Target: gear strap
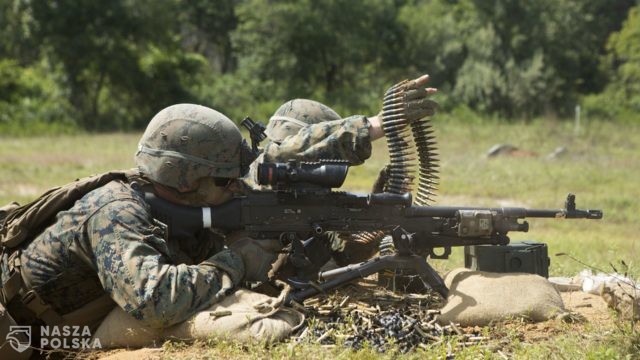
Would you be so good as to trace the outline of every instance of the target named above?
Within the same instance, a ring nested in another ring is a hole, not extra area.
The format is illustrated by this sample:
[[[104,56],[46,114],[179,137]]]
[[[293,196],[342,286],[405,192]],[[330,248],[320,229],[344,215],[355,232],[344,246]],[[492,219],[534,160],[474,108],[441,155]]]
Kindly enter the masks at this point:
[[[9,303],[20,291],[23,285],[21,277],[19,270],[20,264],[20,250],[15,250],[8,258],[8,263],[9,275],[7,280],[2,284],[2,288],[0,292],[1,296],[0,301],[5,305]]]
[[[35,317],[42,320],[46,324],[50,326],[57,325],[63,323],[63,317],[58,314],[55,310],[41,298],[37,292],[33,290],[25,291],[21,291],[21,297],[20,301],[25,308],[32,312]]]
[[[96,326],[99,321],[113,309],[114,303],[110,296],[106,293],[96,299],[91,301],[80,308],[70,313],[62,315],[55,311],[52,306],[45,302],[35,290],[27,290],[24,285],[20,271],[21,264],[20,259],[21,250],[15,250],[9,258],[8,265],[10,273],[8,280],[3,285],[1,292],[1,298],[2,304],[6,306],[11,302],[12,308],[21,308],[28,311],[32,316],[50,326],[65,324],[87,324],[91,326]]]
[[[56,325],[62,323],[63,319],[51,306],[44,301],[36,291],[25,289],[20,270],[21,266],[21,250],[18,249],[12,252],[8,259],[8,263],[9,275],[8,280],[3,283],[2,290],[2,301],[3,305],[7,305],[12,302],[18,306],[23,307],[33,314],[36,318],[41,320],[48,325]]]

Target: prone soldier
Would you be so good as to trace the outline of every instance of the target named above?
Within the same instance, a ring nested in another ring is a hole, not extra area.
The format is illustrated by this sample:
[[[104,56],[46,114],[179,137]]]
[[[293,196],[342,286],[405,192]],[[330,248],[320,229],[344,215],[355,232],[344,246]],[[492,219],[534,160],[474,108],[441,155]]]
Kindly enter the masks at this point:
[[[207,107],[191,104],[177,104],[163,109],[153,117],[141,138],[134,159],[138,168],[91,177],[90,181],[81,180],[46,193],[40,199],[19,209],[32,211],[8,211],[1,220],[0,237],[3,246],[0,261],[1,303],[18,325],[65,325],[88,326],[94,330],[114,307],[119,307],[146,327],[160,329],[182,322],[214,304],[243,282],[261,280],[263,268],[257,259],[264,255],[240,244],[220,250],[221,237],[215,232],[200,230],[194,236],[168,237],[166,227],[153,216],[144,194],[148,192],[175,204],[193,206],[218,205],[230,200],[239,188],[237,179],[246,175],[254,158],[236,125],[224,115]],[[367,153],[371,139],[383,136],[380,127],[372,118],[361,117],[354,120],[361,126],[347,137],[353,147]],[[318,159],[326,156],[320,148],[305,148],[309,144],[292,136],[284,139],[278,148],[298,143],[303,155]],[[415,99],[423,99],[432,92],[421,88],[427,79],[423,77],[412,82],[419,95]],[[413,109],[416,119],[433,110],[428,102]],[[34,216],[44,226],[26,229],[21,227]],[[39,208],[53,204],[54,199],[58,207],[52,210]]]

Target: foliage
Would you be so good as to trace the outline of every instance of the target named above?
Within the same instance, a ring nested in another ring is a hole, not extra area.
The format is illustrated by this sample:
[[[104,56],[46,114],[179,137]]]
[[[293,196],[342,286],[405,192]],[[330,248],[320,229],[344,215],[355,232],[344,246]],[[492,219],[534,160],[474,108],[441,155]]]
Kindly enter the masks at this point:
[[[72,107],[66,100],[64,90],[58,86],[59,80],[59,70],[50,68],[46,63],[38,63],[28,67],[20,66],[15,60],[0,60],[0,133],[7,135],[32,135],[46,133],[68,133],[77,131],[77,127],[71,119]]]
[[[577,95],[584,91],[598,91],[601,86],[596,54],[603,53],[603,44],[613,25],[623,20],[624,12],[620,15],[620,8],[629,7],[633,2],[620,2],[614,7],[603,1],[559,1],[549,0],[530,2],[511,0],[478,1],[470,0],[455,2],[436,0],[418,2],[403,9],[400,19],[408,26],[413,51],[418,51],[420,55],[408,57],[423,67],[436,69],[439,84],[450,93],[452,103],[465,105],[485,113],[499,113],[505,116],[530,117],[548,112],[565,113],[573,108]],[[434,31],[425,31],[425,19],[429,19],[428,25]]]
[[[397,9],[392,1],[386,0],[367,1],[363,0],[297,1],[272,1],[252,0],[242,3],[237,9],[241,22],[233,37],[239,58],[239,67],[248,70],[251,77],[257,77],[260,81],[260,86],[254,90],[253,98],[259,101],[276,98],[282,102],[298,97],[311,97],[340,106],[348,105],[351,110],[368,109],[365,99],[370,86],[374,86],[379,99],[380,85],[389,84],[392,80],[381,77],[386,67],[394,62],[394,57],[403,46],[399,27],[393,19]],[[377,77],[385,82],[368,80]],[[353,13],[364,14],[354,18]]]
[[[248,115],[264,120],[282,103],[293,98],[312,98],[329,104],[344,115],[378,113],[382,92],[394,82],[424,73],[432,75],[431,85],[441,89],[437,98],[444,113],[460,107],[511,119],[530,119],[543,114],[567,115],[582,98],[590,112],[617,118],[637,111],[637,45],[637,11],[629,13],[636,0],[543,0],[532,2],[513,0],[298,0],[226,0],[214,2],[207,0],[119,0],[100,2],[84,0],[0,0],[0,59],[5,70],[11,66],[26,69],[49,67],[53,73],[46,76],[50,91],[33,91],[43,84],[27,84],[28,76],[17,79],[19,71],[0,81],[0,99],[10,93],[13,100],[0,106],[17,124],[33,123],[34,105],[60,103],[60,110],[37,110],[49,114],[40,123],[76,124],[82,130],[141,129],[159,109],[176,102],[196,102],[218,108],[237,121]],[[5,110],[26,105],[26,110]],[[20,81],[21,88],[11,88]],[[24,97],[30,105],[21,104]]]
[[[590,96],[586,98],[586,105],[588,110],[595,115],[630,121],[637,121],[637,115],[640,110],[640,6],[636,6],[629,11],[628,17],[620,31],[611,34],[607,44],[608,55],[605,59],[605,65],[612,73],[611,80],[603,93]]]

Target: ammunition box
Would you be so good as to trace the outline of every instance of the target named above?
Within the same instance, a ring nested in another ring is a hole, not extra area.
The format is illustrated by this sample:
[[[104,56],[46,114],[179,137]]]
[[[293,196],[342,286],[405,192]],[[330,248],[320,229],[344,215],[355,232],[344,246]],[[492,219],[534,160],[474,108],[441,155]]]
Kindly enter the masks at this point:
[[[521,242],[516,242],[506,245],[481,245],[465,246],[464,252],[465,256],[465,267],[472,270],[502,273],[508,273],[515,272],[536,274],[548,278],[549,261],[547,244],[533,241],[523,241]]]

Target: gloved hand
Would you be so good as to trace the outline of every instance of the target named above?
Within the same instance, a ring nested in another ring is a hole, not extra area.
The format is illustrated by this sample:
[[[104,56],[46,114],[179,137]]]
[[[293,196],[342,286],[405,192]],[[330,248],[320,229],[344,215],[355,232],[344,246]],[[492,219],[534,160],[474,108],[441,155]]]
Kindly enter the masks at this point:
[[[390,114],[404,113],[406,119],[410,122],[416,121],[428,116],[434,115],[438,107],[436,102],[427,97],[437,92],[437,88],[425,88],[424,85],[428,82],[429,76],[424,75],[416,79],[408,81],[406,80],[395,85],[387,91],[386,95],[392,95],[392,99],[385,99],[383,113],[384,117]]]
[[[269,272],[273,263],[277,258],[279,253],[282,249],[282,245],[279,240],[275,239],[256,240],[251,238],[244,232],[237,232],[227,237],[227,245],[232,251],[241,256],[245,267],[245,273],[244,280],[253,282],[256,281],[267,281]]]

